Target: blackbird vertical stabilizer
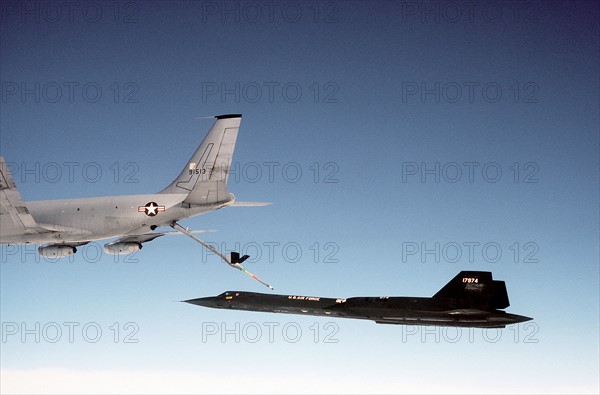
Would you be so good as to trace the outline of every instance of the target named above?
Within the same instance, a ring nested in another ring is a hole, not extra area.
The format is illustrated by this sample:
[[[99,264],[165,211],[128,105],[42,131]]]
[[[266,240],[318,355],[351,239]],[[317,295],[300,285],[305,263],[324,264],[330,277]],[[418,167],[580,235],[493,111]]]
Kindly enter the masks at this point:
[[[445,286],[432,297],[439,298],[452,299],[456,301],[456,308],[461,309],[471,309],[492,310],[496,301],[494,297],[494,283],[491,272],[471,271],[462,271],[456,276]],[[501,294],[498,301],[502,302]],[[506,294],[506,287],[504,291]]]

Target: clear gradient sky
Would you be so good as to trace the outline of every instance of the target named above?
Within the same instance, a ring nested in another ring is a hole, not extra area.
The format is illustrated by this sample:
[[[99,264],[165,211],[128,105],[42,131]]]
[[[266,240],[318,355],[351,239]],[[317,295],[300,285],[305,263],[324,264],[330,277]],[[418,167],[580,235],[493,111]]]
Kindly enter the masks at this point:
[[[217,230],[202,236],[225,252],[236,249],[253,256],[247,267],[276,287],[276,293],[341,297],[366,295],[431,296],[460,270],[486,270],[507,283],[513,313],[535,317],[534,321],[501,330],[454,330],[379,325],[367,322],[204,309],[177,301],[235,290],[270,291],[228,267],[185,236],[162,237],[131,257],[97,255],[102,243],[81,248],[76,256],[52,263],[35,256],[35,247],[2,247],[0,273],[1,393],[219,393],[223,392],[462,393],[599,393],[599,7],[597,2],[377,2],[105,1],[89,2],[9,1],[1,3],[0,48],[0,149],[25,200],[152,193],[166,186],[179,172],[213,122],[202,116],[243,113],[229,189],[241,200],[274,202],[271,207],[229,208],[182,222],[191,228]]]

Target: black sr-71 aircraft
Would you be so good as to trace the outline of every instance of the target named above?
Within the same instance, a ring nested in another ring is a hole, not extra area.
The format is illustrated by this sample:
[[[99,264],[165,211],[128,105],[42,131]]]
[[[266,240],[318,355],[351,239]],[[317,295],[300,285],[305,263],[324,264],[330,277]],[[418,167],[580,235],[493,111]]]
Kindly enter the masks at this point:
[[[413,297],[355,297],[344,299],[287,295],[277,295],[236,291],[227,291],[218,296],[186,300],[185,302],[205,307],[251,311],[362,319],[372,320],[379,324],[425,325],[438,326],[495,328],[502,328],[508,325],[528,321],[533,318],[507,313],[501,310],[509,307],[509,299],[504,281],[492,280],[492,272],[470,271],[462,271],[452,280],[431,298]]]

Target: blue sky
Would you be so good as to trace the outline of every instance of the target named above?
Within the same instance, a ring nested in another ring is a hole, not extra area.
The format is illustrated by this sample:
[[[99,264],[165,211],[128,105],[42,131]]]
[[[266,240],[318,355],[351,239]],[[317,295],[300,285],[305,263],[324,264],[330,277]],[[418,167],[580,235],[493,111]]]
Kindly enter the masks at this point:
[[[599,9],[595,2],[239,2],[235,1],[22,3],[2,2],[0,49],[0,152],[10,164],[24,200],[150,193],[165,187],[179,172],[213,122],[199,117],[229,113],[243,113],[229,188],[241,200],[273,202],[272,207],[229,208],[184,221],[189,228],[218,230],[203,236],[223,251],[238,249],[253,256],[247,267],[283,293],[344,297],[363,295],[431,296],[460,270],[486,270],[507,283],[513,313],[535,317],[534,321],[498,331],[454,330],[378,325],[374,323],[203,309],[176,301],[234,290],[267,291],[182,236],[158,238],[132,257],[97,255],[101,242],[57,263],[37,258],[32,247],[2,247],[0,272],[1,390],[7,393],[322,392],[451,393],[597,393],[599,389]]]

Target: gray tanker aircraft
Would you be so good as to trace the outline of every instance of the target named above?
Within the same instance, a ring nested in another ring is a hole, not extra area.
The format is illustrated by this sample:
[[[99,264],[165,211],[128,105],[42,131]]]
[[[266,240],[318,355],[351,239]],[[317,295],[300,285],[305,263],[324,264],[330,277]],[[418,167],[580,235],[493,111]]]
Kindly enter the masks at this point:
[[[158,227],[167,226],[190,237],[218,255],[229,265],[246,273],[265,285],[270,287],[240,265],[248,256],[241,257],[236,253],[228,258],[198,238],[190,231],[178,224],[178,221],[228,206],[262,206],[270,203],[246,202],[236,202],[234,195],[227,191],[227,181],[241,120],[241,114],[217,115],[215,123],[176,179],[160,192],[153,194],[36,201],[23,201],[4,159],[0,156],[0,244],[41,244],[38,251],[41,257],[58,258],[74,254],[78,247],[93,241],[118,237],[104,246],[105,252],[111,254],[127,254],[139,251],[144,243],[173,232],[154,232]]]
[[[533,318],[507,313],[503,310],[510,305],[504,281],[493,280],[491,272],[462,271],[431,298],[415,297],[354,297],[345,299],[292,295],[277,295],[238,291],[228,291],[216,296],[193,299],[184,301],[199,306],[222,309],[291,314],[372,320],[379,324],[421,325],[463,327],[498,328],[531,320]]]

